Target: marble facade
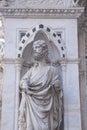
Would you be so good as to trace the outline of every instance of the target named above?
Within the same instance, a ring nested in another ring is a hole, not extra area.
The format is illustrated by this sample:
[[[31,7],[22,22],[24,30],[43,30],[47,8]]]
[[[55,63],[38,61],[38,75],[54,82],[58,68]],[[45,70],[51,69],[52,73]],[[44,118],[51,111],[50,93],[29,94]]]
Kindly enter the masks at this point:
[[[81,121],[80,99],[79,82],[79,63],[80,61],[78,55],[78,29],[77,31],[78,26],[77,19],[81,14],[83,12],[84,8],[76,6],[71,8],[63,7],[59,9],[51,8],[53,9],[46,9],[42,8],[38,9],[32,8],[31,10],[28,6],[28,8],[21,8],[23,7],[16,8],[17,1],[16,0],[15,7],[14,9],[13,6],[13,2],[10,3],[12,3],[11,7],[7,6],[6,8],[1,8],[0,10],[3,14],[5,18],[5,42],[6,40],[5,47],[5,52],[3,61],[4,67],[4,81],[3,85],[2,104],[2,115],[1,130],[18,130],[18,118],[19,96],[19,81],[21,76],[20,73],[22,68],[22,64],[24,60],[22,56],[24,48],[29,43],[26,41],[32,41],[36,34],[40,31],[45,32],[45,33],[49,39],[50,42],[50,40],[57,44],[56,42],[57,40],[56,36],[53,36],[54,32],[57,35],[57,34],[61,34],[61,46],[58,45],[60,56],[59,62],[60,62],[62,69],[63,84],[64,98],[64,130],[82,130]],[[21,32],[29,32],[31,36],[30,38],[23,38],[20,42],[20,36]],[[44,28],[40,28],[40,24],[44,26]],[[48,27],[51,31],[49,33],[47,30]],[[22,44],[23,40],[25,40],[25,45]],[[31,31],[35,28],[36,32]],[[61,47],[64,47],[64,50],[61,49]],[[21,49],[19,48],[22,47]],[[64,53],[64,58],[63,56]],[[56,58],[57,60],[57,55]]]

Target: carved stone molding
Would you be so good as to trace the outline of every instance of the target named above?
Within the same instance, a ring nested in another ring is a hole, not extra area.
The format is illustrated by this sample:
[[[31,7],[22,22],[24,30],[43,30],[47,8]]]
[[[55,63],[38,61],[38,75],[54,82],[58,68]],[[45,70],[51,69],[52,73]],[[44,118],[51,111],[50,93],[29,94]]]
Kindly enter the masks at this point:
[[[5,17],[12,18],[29,18],[27,17],[31,18],[29,17],[34,18],[38,18],[36,17],[41,18],[45,18],[43,17],[47,18],[45,17],[50,18],[77,18],[84,12],[84,8],[83,7],[69,8],[55,9],[36,9],[22,8],[9,8],[5,7],[7,8],[0,8],[0,10],[1,14],[5,16]]]
[[[3,60],[2,60],[4,64],[21,64],[25,61],[21,58],[3,58]]]
[[[0,39],[0,62],[2,58],[3,60],[4,54],[4,40],[2,39]]]
[[[78,59],[74,58],[66,58],[65,60],[61,59],[59,59],[59,61],[62,65],[64,63],[67,64],[79,64],[80,63],[80,59],[76,58]]]
[[[51,64],[54,66],[62,65],[61,66],[63,65],[72,64],[79,64],[80,63],[80,59],[63,59],[61,58],[59,59],[55,62]],[[34,65],[31,63],[31,64],[26,62],[26,61],[23,60],[25,59],[19,58],[15,60],[17,60],[17,62],[19,62],[25,67],[29,68]],[[20,62],[21,60],[22,62],[23,63]]]

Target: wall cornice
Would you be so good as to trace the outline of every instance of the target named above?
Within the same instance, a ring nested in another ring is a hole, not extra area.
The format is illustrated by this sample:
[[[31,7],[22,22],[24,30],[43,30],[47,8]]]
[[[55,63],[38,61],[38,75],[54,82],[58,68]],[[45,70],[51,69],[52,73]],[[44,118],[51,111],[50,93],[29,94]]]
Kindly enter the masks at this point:
[[[84,11],[84,7],[78,7],[68,8],[54,9],[37,9],[23,8],[11,8],[3,7],[5,8],[0,8],[1,15],[5,16],[3,17],[12,18],[29,18],[27,17],[32,18],[78,18]]]

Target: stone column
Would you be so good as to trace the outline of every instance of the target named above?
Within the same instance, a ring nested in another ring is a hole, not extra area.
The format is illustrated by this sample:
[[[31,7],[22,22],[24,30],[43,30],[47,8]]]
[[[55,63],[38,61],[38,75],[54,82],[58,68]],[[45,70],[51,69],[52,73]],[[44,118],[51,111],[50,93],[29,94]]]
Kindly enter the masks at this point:
[[[63,106],[64,104],[64,130],[67,130],[67,119],[68,121],[67,116],[68,118],[67,113],[67,94],[66,93],[67,91],[65,85],[66,87],[66,69],[67,65],[66,67],[66,61],[61,61],[62,73],[63,87],[63,94],[64,98],[63,96],[64,102]]]
[[[87,41],[86,43],[87,39],[86,41],[87,37],[87,26],[85,26],[79,25],[79,51],[80,63],[79,67],[80,71],[80,88],[81,102],[81,113],[82,125],[82,129],[85,130],[87,129]],[[86,23],[82,24],[85,25],[85,24]]]
[[[2,91],[3,87],[2,89],[3,83],[3,67],[0,63],[0,130],[1,130],[1,117],[2,105]]]
[[[65,88],[66,98],[66,103],[64,104],[68,105],[65,107],[67,108],[65,113],[66,113],[65,117],[67,117],[66,122],[67,128],[66,125],[64,130],[82,130],[81,125],[81,117],[80,104],[80,100],[79,85],[79,76],[78,61],[80,60],[76,59],[76,60],[74,59],[70,60],[69,58],[67,61],[66,77],[66,84]]]
[[[16,59],[16,94],[14,95],[16,95],[15,99],[16,97],[15,110],[15,130],[18,130],[18,117],[19,103],[19,88],[20,74],[23,60],[22,58],[20,59]]]
[[[22,64],[21,60],[9,59],[4,59],[4,80],[3,87],[2,102],[2,115],[1,130],[17,130],[18,117],[18,113],[19,97],[19,89],[18,87],[20,86],[18,86],[20,78],[20,74],[21,62]]]
[[[15,64],[15,59],[6,58],[5,60],[4,58],[4,81],[3,86],[2,101],[2,119],[1,126],[1,130],[6,130],[4,129],[10,130],[14,130],[14,126],[15,114],[15,98],[16,94],[15,96],[16,90],[16,86],[15,88],[16,84],[16,78],[15,80],[16,75]]]

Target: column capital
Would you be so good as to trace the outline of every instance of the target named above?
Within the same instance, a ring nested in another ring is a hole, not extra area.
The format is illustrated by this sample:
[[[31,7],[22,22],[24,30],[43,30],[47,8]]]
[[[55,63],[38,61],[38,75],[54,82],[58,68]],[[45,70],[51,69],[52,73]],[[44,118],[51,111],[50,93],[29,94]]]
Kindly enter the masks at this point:
[[[24,60],[23,58],[3,58],[2,61],[4,64],[23,64]]]
[[[15,60],[15,64],[18,70],[21,70],[23,62],[24,62],[24,59],[22,58],[18,58],[16,59]]]
[[[21,64],[22,65],[24,61],[24,59],[22,58],[16,58],[15,60],[15,64]]]
[[[66,60],[67,64],[79,64],[80,62],[80,58],[67,58]]]

